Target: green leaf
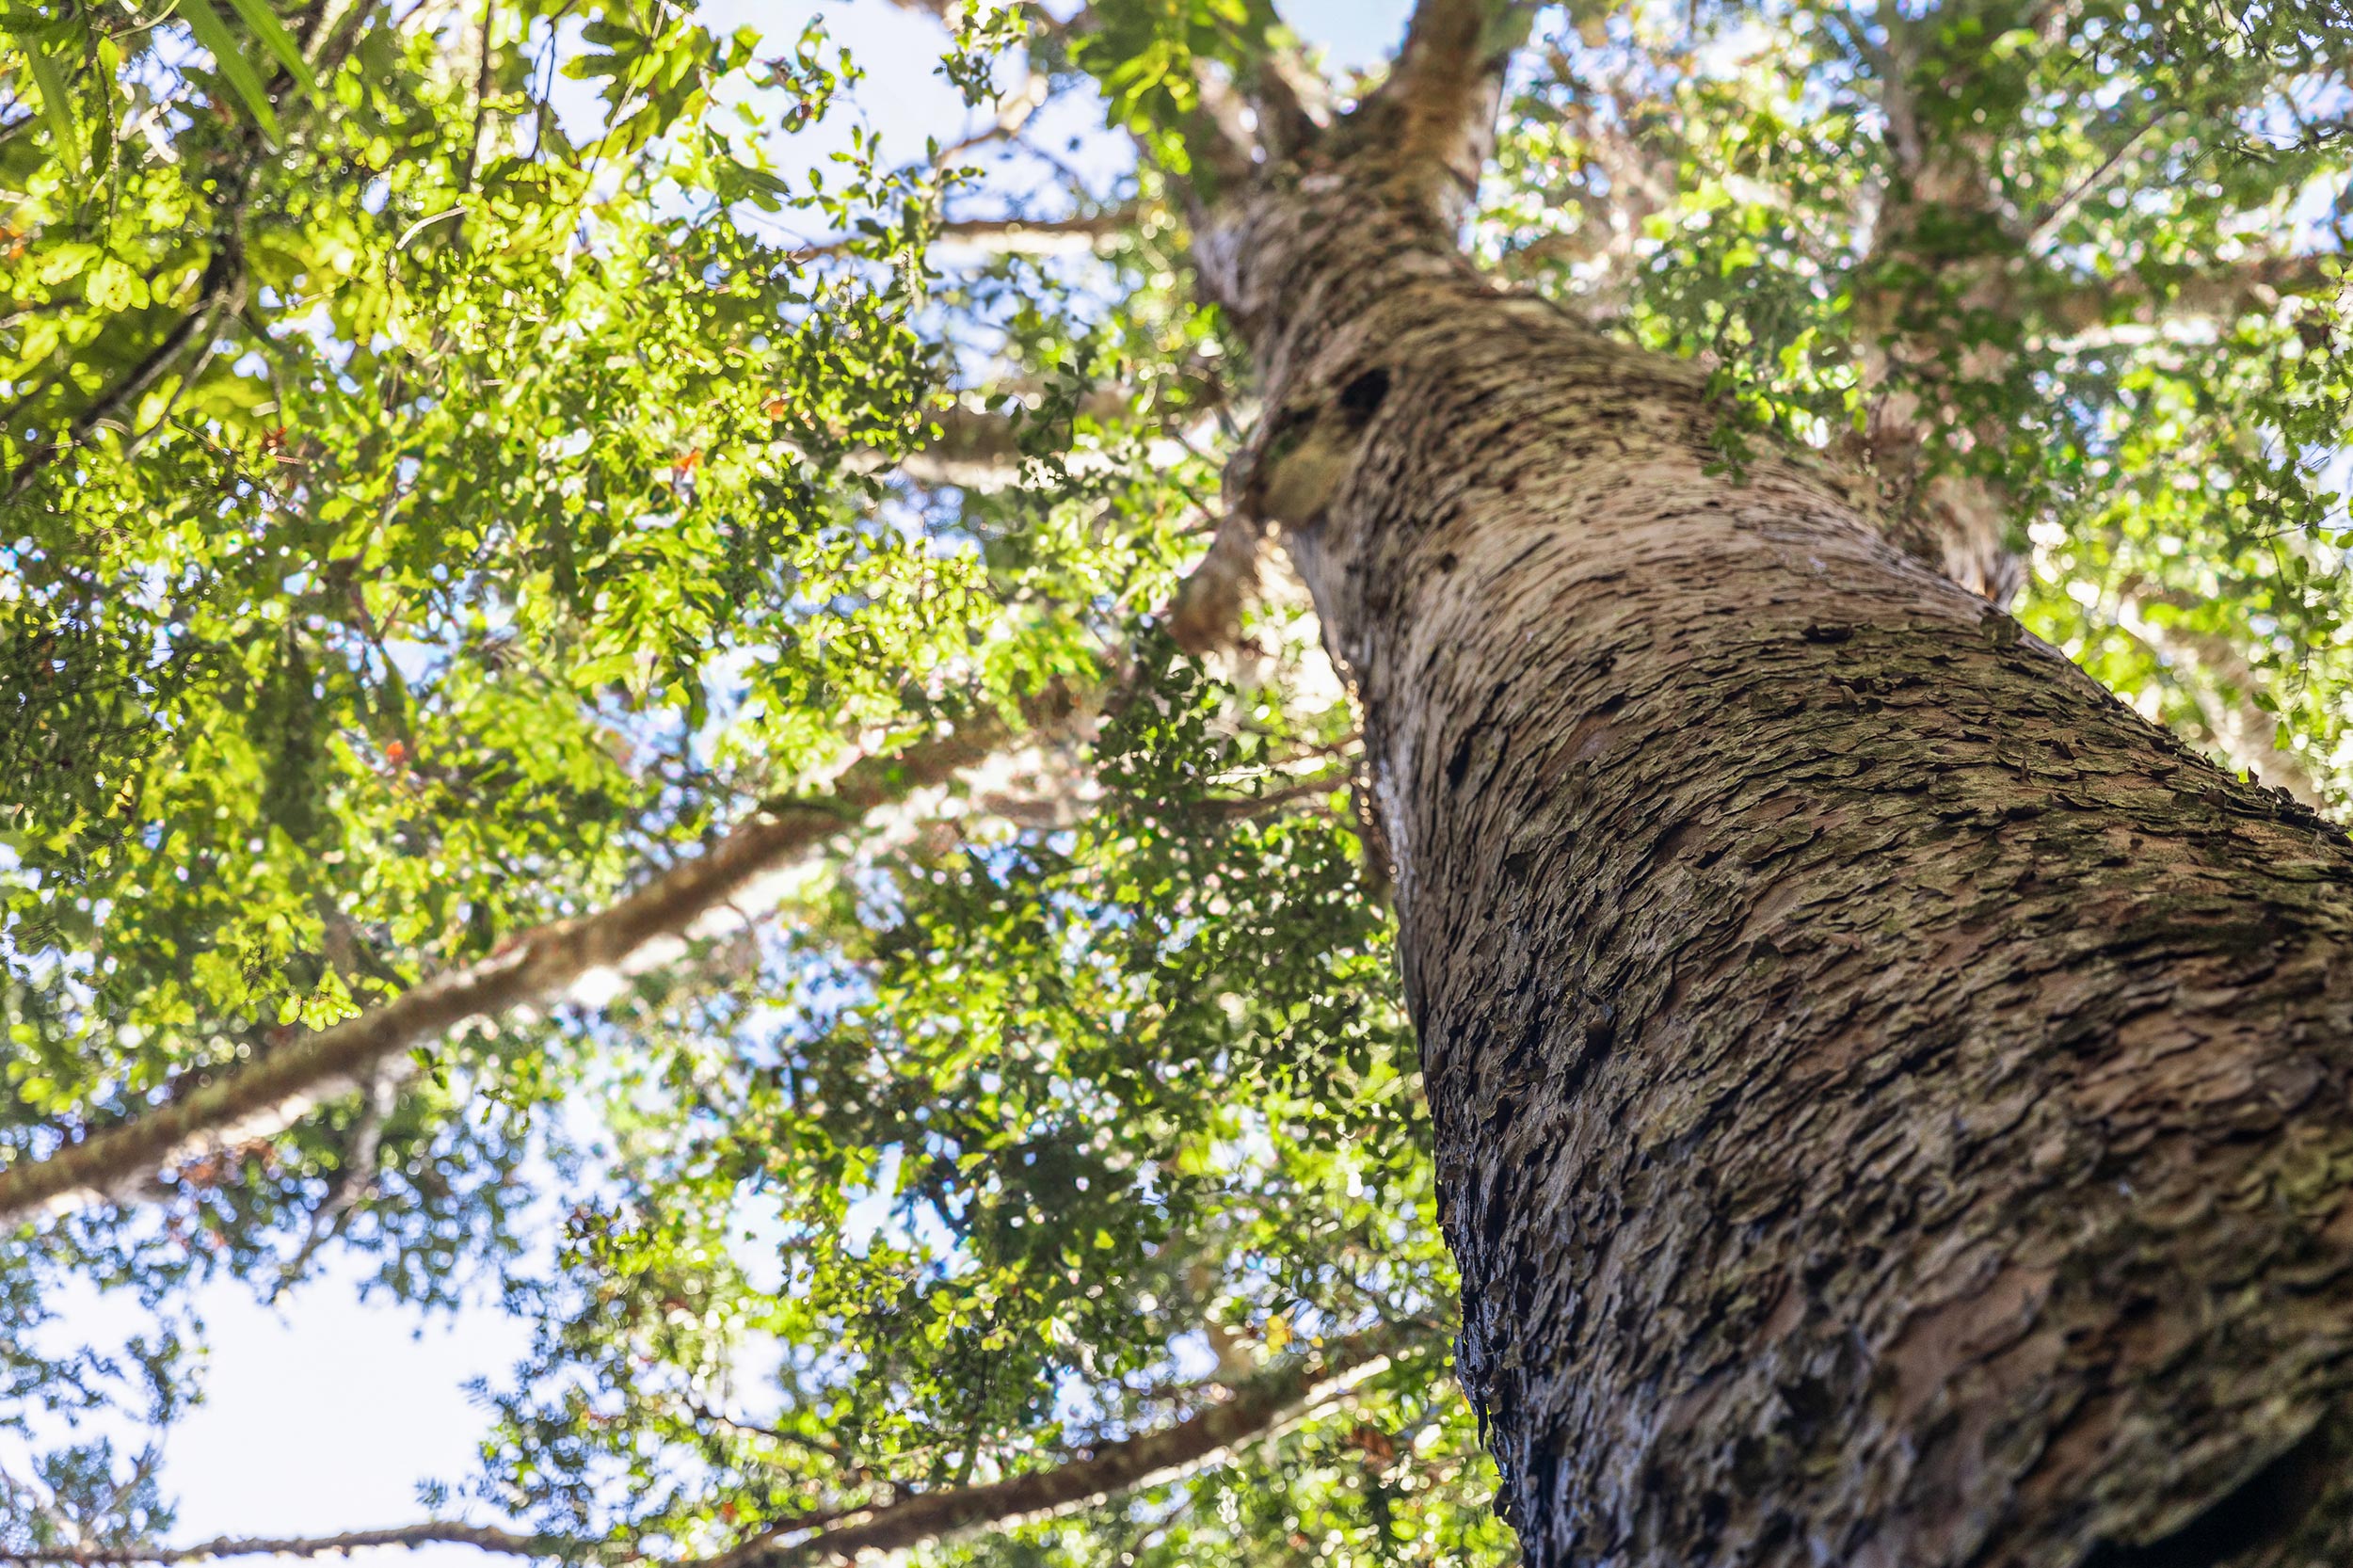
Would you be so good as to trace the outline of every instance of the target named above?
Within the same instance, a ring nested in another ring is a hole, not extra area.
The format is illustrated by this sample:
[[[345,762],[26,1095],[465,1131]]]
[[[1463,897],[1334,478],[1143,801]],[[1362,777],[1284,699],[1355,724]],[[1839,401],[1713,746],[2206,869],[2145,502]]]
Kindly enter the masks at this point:
[[[207,0],[184,0],[181,8],[197,39],[214,56],[218,70],[248,108],[266,136],[274,142],[281,140],[280,131],[264,83],[240,48],[222,17]]]
[[[319,87],[309,64],[304,58],[297,44],[265,0],[231,0],[232,7],[262,43],[283,64],[294,80],[307,94],[315,95]]]
[[[41,100],[41,111],[56,139],[59,154],[69,167],[78,170],[85,164],[80,131],[65,83],[65,74],[42,49],[27,40],[22,44]]]
[[[99,246],[80,241],[68,241],[55,246],[35,270],[35,275],[45,284],[54,286],[75,278],[104,254]]]
[[[85,286],[87,297],[93,306],[111,312],[133,307],[144,309],[150,302],[150,293],[144,280],[120,259],[107,257],[92,270]]]

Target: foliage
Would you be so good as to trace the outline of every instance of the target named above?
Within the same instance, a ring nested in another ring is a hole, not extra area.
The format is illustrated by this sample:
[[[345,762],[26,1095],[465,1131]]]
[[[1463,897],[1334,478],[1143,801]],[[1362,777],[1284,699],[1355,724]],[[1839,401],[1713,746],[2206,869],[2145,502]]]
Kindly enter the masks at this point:
[[[1589,17],[1549,49],[1514,106],[1485,221],[1502,264],[1647,345],[1702,359],[1751,425],[1853,456],[1872,405],[1894,385],[1932,405],[1922,434],[1929,465],[2001,487],[2020,550],[2032,552],[2025,620],[2151,712],[2212,744],[2216,700],[2257,707],[2286,721],[2281,740],[2332,795],[2345,789],[2346,520],[2338,444],[2352,410],[2345,376],[2344,83],[2333,42],[2348,20],[2334,5],[2216,8],[1970,1],[1918,11],[1800,6],[1769,20],[1738,8],[1689,34],[1647,12]],[[2189,667],[2126,630],[2141,618],[2183,623],[2230,648],[2229,669]],[[1887,133],[1891,103],[1915,120],[1929,174],[1907,173]],[[2233,276],[2273,277],[2278,286],[2233,287]]]
[[[1106,0],[1077,23],[1021,7],[963,7],[939,65],[984,128],[902,164],[856,119],[866,70],[824,34],[718,37],[669,0],[135,7],[54,0],[0,14],[0,553],[1,1148],[31,1160],[641,883],[776,800],[819,794],[842,764],[1077,688],[1102,709],[1083,744],[1050,735],[1004,787],[856,824],[760,937],[704,943],[597,1006],[472,1025],[278,1132],[160,1175],[143,1199],[22,1228],[0,1253],[12,1402],[168,1422],[187,1397],[185,1288],[216,1274],[296,1292],[328,1249],[371,1258],[377,1289],[449,1308],[484,1278],[536,1332],[529,1360],[492,1386],[481,1470],[426,1500],[675,1560],[792,1518],[1053,1467],[1215,1404],[1225,1384],[1383,1320],[1416,1346],[1349,1399],[1215,1468],[932,1554],[1000,1563],[1508,1561],[1472,1420],[1442,1369],[1453,1296],[1377,859],[1359,835],[1353,720],[1297,606],[1262,605],[1232,654],[1182,658],[1154,619],[1217,519],[1217,468],[1251,410],[1232,343],[1186,296],[1185,203],[1205,176],[1206,94],[1268,80],[1291,38],[1257,0]],[[1899,392],[1919,405],[1920,467],[1998,493],[2034,566],[2022,615],[2150,713],[2218,748],[2250,711],[2333,800],[2353,770],[2342,437],[2347,407],[2341,19],[2320,7],[2222,10],[1955,0],[1935,8],[1573,6],[1520,71],[1473,242],[1494,265],[1626,339],[1705,362],[1727,404],[1726,456],[1785,440],[1872,472],[1867,433]],[[170,1526],[150,1463],[78,1438],[10,1481],[3,1547],[146,1542]],[[1112,187],[1090,188],[1039,138],[1028,74],[1142,151]],[[943,236],[946,219],[1116,217],[1088,257],[1046,257]],[[93,1285],[138,1295],[157,1321],[124,1352],[69,1344],[55,1304]],[[923,466],[979,427],[1002,472],[953,485]]]

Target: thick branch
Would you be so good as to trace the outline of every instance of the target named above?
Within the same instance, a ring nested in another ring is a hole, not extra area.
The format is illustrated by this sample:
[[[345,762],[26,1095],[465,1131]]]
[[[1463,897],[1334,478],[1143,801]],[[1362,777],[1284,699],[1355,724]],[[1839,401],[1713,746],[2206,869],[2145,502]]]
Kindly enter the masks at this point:
[[[1394,196],[1433,218],[1449,235],[1460,225],[1494,142],[1506,70],[1513,51],[1525,40],[1538,8],[1522,0],[1419,0],[1389,79],[1358,112],[1362,128],[1372,136],[1368,149],[1383,167],[1383,183]]]
[[[1105,250],[1117,236],[1136,227],[1139,216],[1134,209],[1122,208],[1101,214],[1058,219],[958,219],[940,222],[932,232],[933,244],[970,248],[988,255],[1064,256]],[[840,253],[865,237],[846,234],[804,247],[794,253],[803,260]]]
[[[2016,323],[2022,305],[2014,281],[2025,237],[1992,175],[1998,142],[1990,124],[1924,111],[1924,105],[1967,97],[2002,69],[1984,38],[1923,23],[1891,21],[1880,43],[1849,18],[1838,24],[1870,72],[1883,112],[1891,176],[1857,280],[1853,308],[1867,400],[1865,426],[1845,444],[1878,490],[1873,520],[1898,549],[1998,605],[2008,604],[2024,582],[2025,563],[2009,543],[2017,496],[1999,476],[1961,471],[1945,458],[1981,444],[1998,449],[2009,436],[2000,420],[1983,416],[1956,424],[1954,409],[1975,400],[1970,393],[2011,376],[2015,359],[2006,337],[1954,352],[1957,325],[1973,317]],[[2047,25],[2050,8],[2033,3],[2003,13],[2026,26]]]
[[[666,962],[691,940],[716,934],[769,903],[760,887],[790,876],[830,839],[883,807],[900,805],[992,759],[1015,737],[1006,725],[990,717],[887,757],[868,758],[847,768],[823,798],[789,803],[735,829],[707,851],[596,915],[536,928],[481,962],[433,978],[376,1009],[199,1084],[143,1116],[95,1132],[47,1156],[0,1170],[0,1225],[134,1193],[156,1176],[284,1128],[312,1107],[395,1067],[402,1054],[468,1022],[567,998],[598,1005],[617,992],[622,978]],[[1069,729],[1119,694],[1062,687],[1032,699],[1027,715],[1042,735]],[[1215,630],[1193,639],[1203,651],[1223,640]],[[983,805],[1014,813],[1014,803],[984,794]]]
[[[950,485],[975,491],[998,491],[1020,485],[1028,454],[1023,445],[1024,433],[1034,428],[1034,420],[1018,424],[1007,414],[958,405],[930,417],[940,434],[920,448],[892,461],[874,452],[853,455],[846,464],[855,472],[874,472],[890,467],[920,485]],[[1074,416],[1110,424],[1127,419],[1130,412],[1133,394],[1125,388],[1098,388],[1079,400]],[[1187,439],[1161,436],[1149,441],[1146,456],[1155,468],[1166,468],[1193,454]],[[1063,461],[1073,473],[1104,472],[1116,466],[1109,454],[1081,451],[1063,453]],[[1193,434],[1205,439],[1211,433],[1205,427]]]
[[[2191,272],[2169,282],[2157,282],[2134,273],[2057,291],[2038,303],[2041,319],[2051,331],[2067,336],[2100,335],[2104,330],[2126,327],[2153,328],[2166,322],[2191,319],[2229,322],[2246,314],[2275,312],[2285,297],[2328,294],[2343,286],[2344,278],[2330,268],[2337,259],[2314,255],[2264,256]]]
[[[162,1170],[281,1130],[317,1102],[349,1092],[384,1065],[457,1026],[528,1005],[547,1004],[595,982],[648,967],[727,918],[732,904],[874,809],[950,781],[1005,744],[1008,728],[988,718],[890,756],[866,759],[847,769],[823,799],[793,803],[741,825],[695,860],[677,866],[601,912],[528,931],[487,959],[435,976],[381,1007],[222,1073],[143,1115],[0,1173],[0,1224],[125,1194]],[[1040,720],[1067,717],[1076,707],[1067,692],[1058,692],[1041,703]]]
[[[2263,679],[2240,649],[2219,634],[2195,631],[2168,619],[2151,620],[2146,612],[2153,604],[2166,602],[2155,596],[2126,596],[2120,608],[2119,624],[2166,661],[2199,710],[2213,739],[2232,767],[2264,784],[2282,789],[2305,805],[2325,814],[2329,806],[2306,760],[2276,744],[2277,719],[2254,703],[2253,696],[2263,688]]]
[[[1317,1408],[1386,1368],[1391,1354],[1411,1343],[1408,1332],[1385,1325],[1342,1338],[1313,1362],[1269,1372],[1235,1387],[1230,1399],[1161,1431],[1105,1445],[1088,1457],[1056,1468],[991,1483],[916,1496],[877,1509],[865,1517],[787,1544],[777,1533],[755,1538],[697,1568],[805,1568],[851,1563],[986,1530],[1006,1528],[1089,1507],[1115,1494],[1166,1481],[1217,1461],[1237,1448],[1271,1437]]]
[[[1246,513],[1239,509],[1228,513],[1216,529],[1209,552],[1180,584],[1171,605],[1166,626],[1178,648],[1197,657],[1214,647],[1228,646],[1238,638],[1243,613],[1259,595],[1263,559],[1269,543],[1264,529]]]

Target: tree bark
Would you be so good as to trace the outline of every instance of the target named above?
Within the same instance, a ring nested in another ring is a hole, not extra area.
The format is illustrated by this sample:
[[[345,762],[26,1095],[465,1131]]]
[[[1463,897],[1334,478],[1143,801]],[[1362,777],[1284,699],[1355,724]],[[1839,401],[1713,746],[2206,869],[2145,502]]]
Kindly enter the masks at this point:
[[[1446,1229],[1465,1281],[1460,1365],[1503,1472],[1503,1503],[1533,1564],[1704,1565],[2279,1564],[2353,1560],[2353,1497],[2333,1461],[2353,1377],[2353,845],[2298,803],[2217,773],[1978,598],[1901,555],[1877,533],[1862,483],[1801,452],[1722,472],[1714,408],[1691,369],[1601,339],[1542,300],[1498,292],[1457,255],[1445,211],[1394,200],[1339,162],[1276,171],[1201,233],[1204,283],[1253,335],[1270,414],[1242,498],[1286,539],[1363,703],[1435,1127]]]

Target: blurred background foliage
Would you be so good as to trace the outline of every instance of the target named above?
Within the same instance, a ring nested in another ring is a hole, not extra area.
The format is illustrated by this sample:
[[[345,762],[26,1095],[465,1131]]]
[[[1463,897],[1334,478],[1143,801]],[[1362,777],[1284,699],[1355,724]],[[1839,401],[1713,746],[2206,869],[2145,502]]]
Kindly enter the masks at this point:
[[[849,831],[758,934],[708,943],[604,999],[466,1029],[376,1083],[123,1203],[24,1226],[0,1251],[5,1392],[22,1432],[49,1442],[56,1412],[110,1410],[160,1429],[194,1395],[186,1291],[224,1274],[287,1300],[335,1253],[367,1258],[377,1290],[442,1308],[485,1276],[535,1334],[529,1360],[492,1385],[480,1471],[425,1489],[432,1512],[504,1519],[561,1555],[694,1558],[782,1523],[1058,1466],[1215,1406],[1228,1386],[1376,1323],[1400,1335],[1388,1369],[1305,1422],[1188,1478],[931,1553],[975,1563],[1506,1562],[1474,1423],[1444,1370],[1452,1302],[1378,859],[1360,836],[1353,714],[1294,597],[1271,592],[1232,649],[1184,657],[1158,623],[1219,517],[1219,466],[1252,414],[1246,353],[1186,293],[1188,136],[1216,94],[1269,70],[1315,77],[1273,10],[1240,0],[1104,0],[1088,9],[941,5],[936,68],[975,111],[970,135],[895,161],[858,114],[880,84],[824,33],[723,35],[669,0],[12,1],[0,18],[0,1151],[27,1161],[559,919],[594,909],[777,796],[817,791],[847,761],[1074,682],[1118,693],[1091,736],[1042,744],[1000,791]],[[1471,244],[1490,265],[1617,335],[1705,363],[1726,401],[1725,456],[1790,440],[1870,475],[1897,505],[1939,493],[1999,504],[2025,622],[2217,759],[2341,808],[2353,776],[2347,619],[2345,18],[2327,6],[1580,4],[1548,10],[1518,74]],[[6,1480],[0,1547],[150,1545],[171,1527],[152,1454],[67,1435]],[[130,1345],[80,1347],[55,1304],[91,1283],[138,1297],[154,1321]]]

